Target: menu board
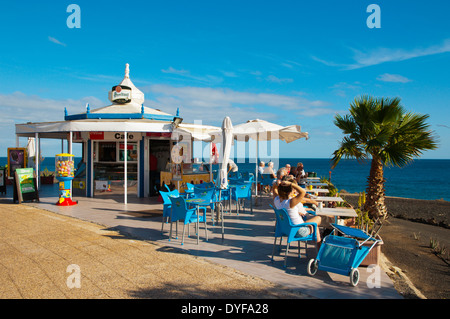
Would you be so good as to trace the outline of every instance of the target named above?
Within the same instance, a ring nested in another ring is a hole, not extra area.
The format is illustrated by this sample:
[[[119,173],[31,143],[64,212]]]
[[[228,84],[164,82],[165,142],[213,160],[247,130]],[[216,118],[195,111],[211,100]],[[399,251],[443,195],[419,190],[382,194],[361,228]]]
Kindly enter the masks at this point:
[[[32,168],[24,168],[20,169],[16,169],[18,185],[22,194],[35,192],[36,191],[33,179],[34,177],[34,169]]]
[[[18,199],[19,204],[26,200],[35,200],[39,201],[38,190],[36,186],[36,177],[34,173],[34,168],[16,168],[14,175],[14,193],[13,200],[15,203]]]

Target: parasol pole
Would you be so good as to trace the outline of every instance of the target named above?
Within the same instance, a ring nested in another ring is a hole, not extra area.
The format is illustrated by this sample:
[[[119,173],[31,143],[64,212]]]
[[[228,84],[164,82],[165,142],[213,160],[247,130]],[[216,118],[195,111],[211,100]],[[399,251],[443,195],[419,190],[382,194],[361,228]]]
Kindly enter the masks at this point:
[[[127,133],[125,130],[124,135],[124,204],[127,205]],[[120,154],[120,149],[119,152]]]

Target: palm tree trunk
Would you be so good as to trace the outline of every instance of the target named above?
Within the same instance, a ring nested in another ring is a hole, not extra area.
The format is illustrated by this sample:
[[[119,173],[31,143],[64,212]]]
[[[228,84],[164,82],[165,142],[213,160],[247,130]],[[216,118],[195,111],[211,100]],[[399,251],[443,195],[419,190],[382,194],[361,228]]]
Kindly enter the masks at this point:
[[[387,216],[387,210],[385,204],[385,190],[384,186],[385,180],[383,174],[383,164],[381,160],[378,156],[373,156],[371,164],[370,174],[368,180],[368,185],[366,191],[366,201],[364,206],[364,210],[368,212],[370,217],[374,219],[378,218],[385,219]]]

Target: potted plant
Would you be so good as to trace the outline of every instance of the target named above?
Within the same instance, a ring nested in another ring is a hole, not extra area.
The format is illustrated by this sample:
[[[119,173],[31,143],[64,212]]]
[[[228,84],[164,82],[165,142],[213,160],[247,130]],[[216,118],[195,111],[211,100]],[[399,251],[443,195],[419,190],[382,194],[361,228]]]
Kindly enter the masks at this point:
[[[41,184],[53,184],[54,182],[54,173],[49,171],[46,167],[42,173],[41,172],[40,180]]]
[[[368,266],[372,264],[379,264],[381,253],[381,246],[384,244],[379,234],[379,232],[382,226],[384,219],[378,218],[374,220],[370,217],[368,211],[364,211],[365,199],[365,191],[359,194],[358,202],[358,206],[355,210],[358,216],[355,218],[353,227],[358,228],[364,231],[372,237],[379,240],[371,250],[362,262],[360,266]],[[375,241],[369,240],[362,245],[367,246],[372,246]]]

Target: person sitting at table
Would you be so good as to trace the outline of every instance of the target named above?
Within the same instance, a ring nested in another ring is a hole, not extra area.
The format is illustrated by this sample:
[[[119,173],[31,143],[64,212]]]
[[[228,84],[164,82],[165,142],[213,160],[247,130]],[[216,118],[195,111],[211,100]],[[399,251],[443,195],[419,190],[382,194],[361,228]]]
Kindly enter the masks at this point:
[[[263,174],[265,163],[262,161],[260,161],[258,169],[258,173],[261,174]]]
[[[310,222],[315,223],[319,226],[322,220],[320,216],[315,216],[309,217],[301,201],[305,198],[306,191],[294,182],[282,181],[278,186],[278,195],[273,194],[274,204],[277,209],[286,209],[293,225],[301,224],[305,222]],[[298,237],[305,237],[311,234],[314,229],[310,224],[308,227],[300,227],[297,234]],[[321,242],[320,232],[316,231],[317,239],[317,243]],[[290,196],[295,195],[294,198]]]
[[[228,176],[230,172],[236,173],[237,171],[238,173],[238,167],[235,162],[231,159],[229,159],[228,164],[228,170],[227,174]]]
[[[296,177],[297,182],[300,186],[305,188],[306,186],[306,179],[308,175],[305,173],[303,163],[299,162],[297,165],[295,179]]]
[[[285,166],[286,174],[291,174],[291,165],[290,164],[286,164]]]
[[[287,173],[287,172],[284,166],[277,171],[277,179],[273,182],[272,187],[273,194],[279,195],[277,189],[279,185],[285,177]]]
[[[276,179],[276,176],[273,169],[273,164],[274,166],[273,162],[268,162],[267,165],[267,167],[265,167],[262,174],[270,174],[273,179]]]
[[[266,188],[266,192],[272,192],[273,190],[273,185],[276,181],[277,176],[275,174],[273,168],[274,163],[270,161],[270,162],[267,163],[267,167],[265,167],[262,174],[266,174],[270,175],[270,176],[273,180],[271,185],[267,185]]]
[[[282,183],[280,182],[286,181],[297,184],[298,186],[296,179],[291,175],[284,175],[278,180],[277,181],[276,186],[274,183],[274,194],[276,191],[278,195],[278,186]],[[306,193],[301,202],[303,203],[301,204],[307,204],[314,205],[318,206],[318,202],[311,198],[310,195],[311,194]],[[293,191],[290,195],[291,198],[296,196],[298,194],[297,193],[294,189]]]

